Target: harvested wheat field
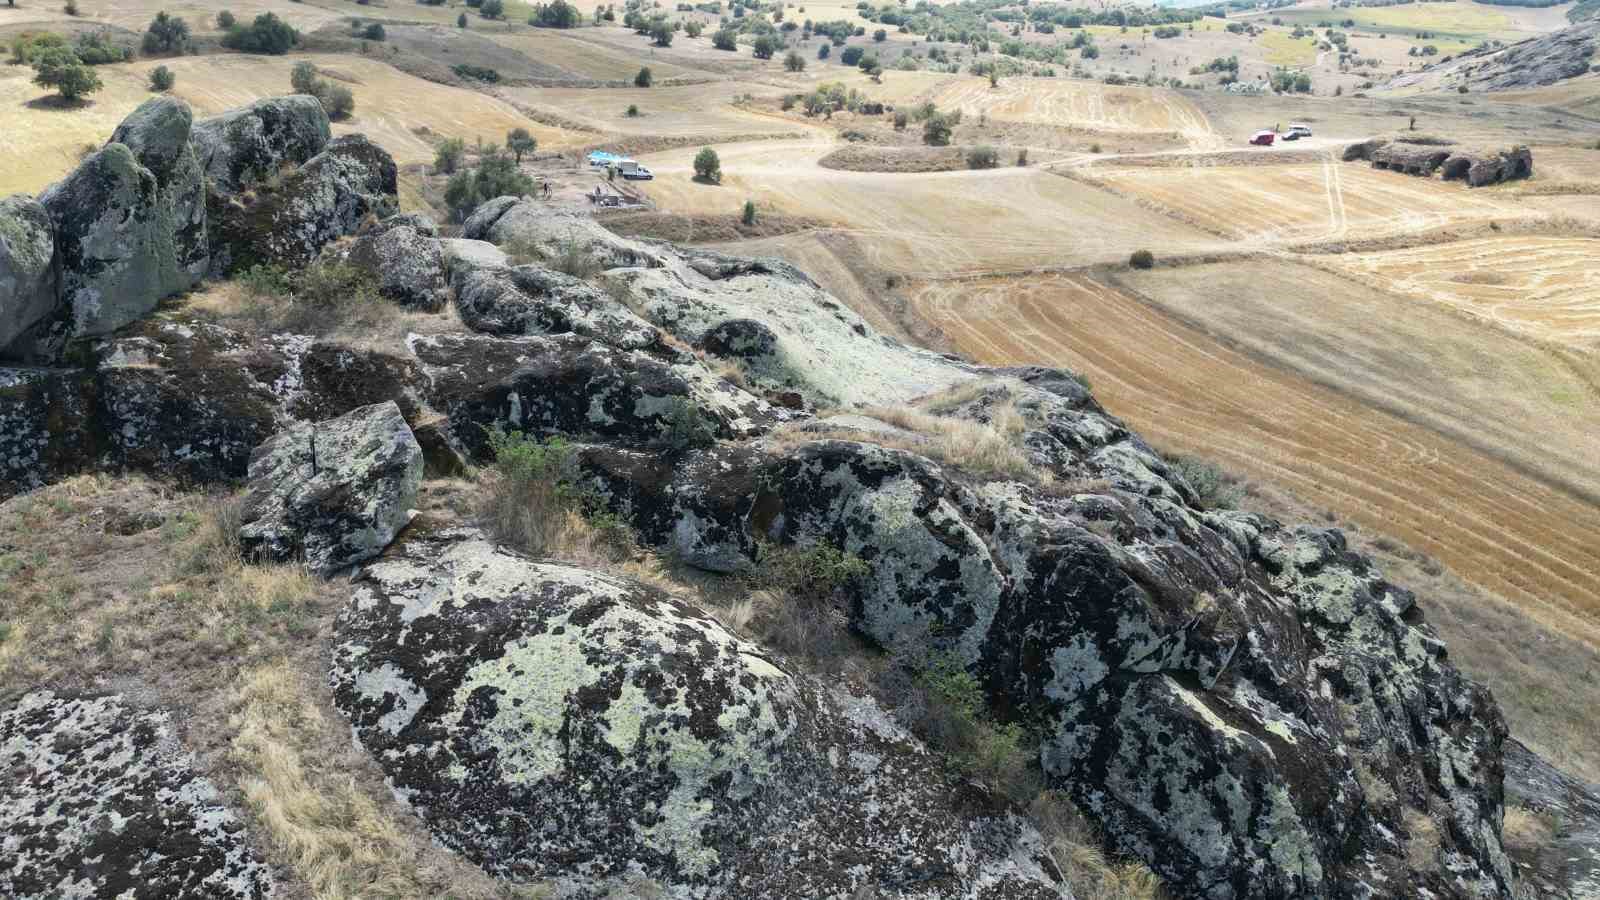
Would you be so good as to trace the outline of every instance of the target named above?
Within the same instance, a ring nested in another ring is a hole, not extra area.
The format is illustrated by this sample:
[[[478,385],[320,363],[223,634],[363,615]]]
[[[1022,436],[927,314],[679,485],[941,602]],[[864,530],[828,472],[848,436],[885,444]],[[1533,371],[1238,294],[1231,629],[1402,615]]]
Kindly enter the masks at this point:
[[[1097,188],[1030,167],[909,174],[846,172],[818,167],[815,162],[831,146],[814,141],[775,141],[719,146],[724,177],[721,186],[693,181],[694,147],[644,157],[658,178],[642,188],[662,210],[694,214],[725,214],[736,211],[748,197],[761,208],[830,222],[860,239],[869,265],[888,273],[937,276],[1087,265],[1125,259],[1129,248],[1154,241],[1179,253],[1225,250],[1228,243]]]
[[[735,95],[746,93],[777,95],[778,89],[761,87],[751,92],[749,86],[731,82],[660,86],[645,90],[633,88],[560,88],[502,87],[503,94],[535,110],[548,111],[595,129],[620,134],[702,138],[710,142],[735,136],[797,133],[803,127],[776,117],[762,115],[734,106]],[[637,106],[639,116],[627,116],[629,106]]]
[[[916,310],[944,330],[955,348],[989,364],[1050,363],[1083,371],[1106,406],[1167,450],[1208,456],[1239,472],[1277,484],[1307,501],[1405,542],[1445,562],[1455,573],[1526,609],[1531,617],[1559,631],[1600,638],[1600,507],[1524,473],[1513,465],[1277,365],[1270,365],[1085,274],[1055,274],[1028,278],[926,283],[912,297]]]
[[[1450,224],[1534,215],[1492,192],[1474,191],[1461,185],[1371,169],[1363,164],[1342,164],[1330,158],[1321,163],[1197,169],[1143,167],[1136,169],[1094,167],[1090,177],[1110,188],[1145,201],[1203,229],[1241,239],[1264,242],[1331,240],[1417,232]]]
[[[83,108],[64,109],[31,101],[47,94],[16,69],[0,70],[0,107],[14,110],[0,131],[0,193],[37,190],[65,175],[77,162],[86,145],[102,146],[121,119],[152,95],[146,86],[150,70],[163,63],[178,76],[173,94],[190,103],[197,117],[213,115],[261,98],[290,93],[290,69],[301,58],[312,60],[327,77],[345,84],[355,95],[355,115],[332,126],[335,134],[362,133],[379,143],[401,164],[432,160],[434,147],[418,130],[426,128],[436,135],[499,143],[511,128],[526,127],[546,149],[576,146],[592,136],[530,122],[509,104],[477,92],[442,85],[411,76],[382,63],[349,56],[276,57],[225,55],[188,57],[98,67],[105,87]]]
[[[638,53],[630,53],[546,29],[530,29],[509,33],[492,33],[488,36],[497,43],[525,54],[543,64],[556,67],[578,77],[602,81],[632,81],[643,64],[648,66],[656,80],[702,76],[699,72],[650,55],[643,60]]]
[[[1519,236],[1488,238],[1398,250],[1342,255],[1330,258],[1327,264],[1363,277],[1388,290],[1453,308],[1531,337],[1580,348],[1600,349],[1600,239]]]

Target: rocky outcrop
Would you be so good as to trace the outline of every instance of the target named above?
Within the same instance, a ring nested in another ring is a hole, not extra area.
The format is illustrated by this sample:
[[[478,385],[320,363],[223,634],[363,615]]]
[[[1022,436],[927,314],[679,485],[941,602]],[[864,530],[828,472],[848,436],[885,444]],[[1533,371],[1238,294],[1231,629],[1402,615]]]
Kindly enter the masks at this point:
[[[409,224],[400,224],[357,238],[344,256],[349,263],[373,274],[381,294],[408,308],[431,312],[441,309],[449,301],[449,289],[444,258],[438,241]]]
[[[658,896],[787,900],[881,892],[907,898],[1058,898],[1066,891],[1035,832],[977,790],[943,776],[921,747],[872,703],[802,677],[698,610],[644,585],[561,565],[536,563],[496,547],[469,531],[413,529],[393,551],[366,568],[340,621],[332,673],[336,705],[353,720],[358,738],[387,771],[396,793],[421,815],[436,839],[499,876],[554,882],[561,897],[594,898],[634,893],[642,874]]]
[[[1438,146],[1395,142],[1391,142],[1373,150],[1370,157],[1374,168],[1392,170],[1420,176],[1432,176],[1452,153]]]
[[[0,358],[25,355],[30,347],[18,346],[15,351],[8,350],[35,326],[49,317],[56,308],[59,273],[55,254],[54,227],[49,214],[43,205],[25,195],[16,195],[0,200]]]
[[[1507,837],[1508,851],[1518,865],[1524,880],[1541,897],[1575,900],[1600,897],[1600,785],[1588,783],[1559,771],[1514,739],[1507,741],[1505,751],[1507,806],[1514,806],[1523,822],[1514,844],[1508,813]]]
[[[1451,177],[1452,168],[1473,187],[1495,184],[1505,181],[1531,177],[1533,169],[1532,153],[1528,147],[1520,145],[1506,150],[1468,154],[1458,154],[1445,162],[1445,177]]]
[[[451,435],[465,457],[482,460],[488,455],[488,430],[498,427],[540,436],[561,435],[637,446],[686,447],[719,438],[742,438],[757,435],[786,417],[765,402],[716,377],[693,358],[671,361],[639,351],[622,351],[579,336],[501,338],[479,335],[413,335],[409,343],[429,378],[429,405],[449,417]]]
[[[475,331],[497,335],[545,335],[570,333],[592,337],[618,349],[634,350],[660,345],[660,333],[604,292],[579,279],[536,265],[524,265],[509,269],[474,266],[455,282],[457,308],[464,323]]]
[[[383,218],[397,212],[397,169],[391,156],[361,135],[347,135],[330,142],[326,148],[294,171],[273,181],[260,183],[248,192],[230,196],[212,193],[210,203],[211,228],[215,254],[212,271],[226,273],[265,263],[296,267],[310,263],[333,240],[354,233],[367,217]]]
[[[1597,46],[1600,42],[1600,19],[1591,19],[1496,51],[1474,54],[1458,66],[1459,82],[1476,91],[1518,90],[1548,85],[1587,74],[1593,64]]]
[[[317,98],[306,94],[262,99],[244,107],[195,123],[192,136],[198,158],[213,191],[225,195],[235,194],[275,176],[283,169],[297,167],[322,152],[331,139],[331,129],[325,109]]]
[[[359,408],[337,418],[317,423],[296,423],[257,447],[249,463],[249,488],[241,511],[240,546],[246,555],[278,561],[301,560],[314,572],[325,575],[377,556],[409,520],[423,476],[423,454],[398,407],[391,401]]]
[[[119,695],[69,697],[42,691],[27,694],[0,717],[0,827],[0,894],[9,897],[152,897],[263,900],[275,894],[271,871],[251,849],[239,818],[222,804],[217,788],[197,772],[194,757],[179,747],[169,713],[136,709]]]
[[[1347,145],[1341,155],[1341,159],[1346,162],[1355,161],[1371,161],[1376,152],[1390,143],[1386,138],[1371,138],[1366,140]]]
[[[105,335],[150,313],[162,298],[195,285],[206,272],[209,260],[204,184],[200,168],[188,141],[191,117],[188,106],[172,97],[157,97],[140,106],[115,132],[112,143],[91,155],[67,178],[45,190],[38,198],[54,220],[60,280],[56,321],[36,337],[34,355],[53,357],[70,338]]]
[[[1533,163],[1531,149],[1521,145],[1498,150],[1462,149],[1445,149],[1450,141],[1421,143],[1409,142],[1403,138],[1392,141],[1380,137],[1347,146],[1343,154],[1344,161],[1370,160],[1375,168],[1394,170],[1417,176],[1431,177],[1437,174],[1445,180],[1462,180],[1475,187],[1531,176]]]

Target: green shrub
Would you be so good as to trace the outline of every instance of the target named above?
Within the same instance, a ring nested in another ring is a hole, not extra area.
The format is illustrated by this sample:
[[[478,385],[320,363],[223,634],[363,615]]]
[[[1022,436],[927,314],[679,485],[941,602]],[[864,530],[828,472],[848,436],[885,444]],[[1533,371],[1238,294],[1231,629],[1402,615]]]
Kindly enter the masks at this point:
[[[1233,509],[1243,497],[1243,489],[1216,465],[1200,459],[1179,456],[1166,458],[1170,469],[1184,480],[1194,491],[1203,508]]]
[[[604,510],[598,498],[579,487],[576,448],[559,436],[542,439],[496,427],[487,431],[487,442],[493,461],[479,513],[494,538],[535,556],[549,556],[577,562],[618,561],[631,556],[637,544],[632,530],[619,516]]]
[[[742,223],[747,226],[754,226],[757,216],[757,208],[753,201],[747,200],[742,208],[741,219]]]
[[[175,76],[169,68],[163,65],[151,71],[149,79],[150,89],[159,92],[169,91],[175,84]]]
[[[397,309],[379,295],[375,279],[369,272],[344,263],[321,260],[291,271],[277,265],[257,264],[237,274],[234,279],[245,291],[244,305],[239,316],[263,331],[323,335],[342,329],[358,333],[371,331],[398,315]]]
[[[1151,269],[1154,264],[1154,257],[1151,251],[1142,249],[1133,252],[1130,256],[1129,261],[1130,266],[1137,269]]]
[[[722,176],[720,165],[720,159],[716,151],[710,148],[702,148],[696,155],[693,162],[695,173],[695,180],[707,183],[719,184]]]
[[[496,69],[462,63],[452,66],[452,72],[460,77],[491,83],[497,83],[500,79],[500,75]]]
[[[531,26],[548,28],[576,28],[581,22],[581,16],[577,8],[563,0],[555,0],[548,4],[536,4],[534,10],[528,21]]]
[[[778,47],[778,43],[772,36],[763,34],[757,37],[752,43],[752,50],[755,58],[766,60],[771,59]]]
[[[713,35],[713,45],[715,49],[727,51],[737,51],[737,32],[729,28],[722,28]]]
[[[649,67],[642,67],[637,74],[634,80],[635,87],[642,88],[648,88],[652,86],[653,82],[653,76]]]
[[[34,53],[31,57],[31,65],[35,72],[33,82],[41,86],[55,88],[64,101],[73,101],[101,89],[103,85],[98,75],[80,60],[72,50],[62,47],[55,47]]]
[[[248,53],[284,55],[298,43],[299,37],[297,32],[273,13],[268,12],[257,15],[250,26],[238,26],[228,31],[221,43],[226,47]]]
[[[505,6],[503,0],[483,0],[479,7],[481,16],[486,19],[500,19],[504,17]]]
[[[987,145],[980,145],[969,150],[967,154],[967,164],[969,169],[981,169],[994,168],[998,166],[998,154],[994,147]]]
[[[233,28],[236,24],[236,18],[232,12],[227,10],[222,10],[216,15],[215,22],[218,29],[225,32]]]
[[[805,58],[796,51],[791,49],[785,58],[785,67],[787,71],[796,73],[804,71],[807,64]]]
[[[930,146],[947,146],[950,142],[952,131],[952,126],[950,120],[942,114],[936,114],[924,121],[924,143]]]
[[[631,118],[639,117],[641,114],[639,109],[636,104],[630,104],[625,112],[625,116]]]
[[[786,546],[763,544],[758,549],[756,565],[749,577],[759,587],[812,597],[830,597],[837,591],[868,577],[870,569],[861,558],[826,543],[818,542]]]
[[[367,25],[362,32],[363,37],[367,40],[380,42],[386,40],[386,32],[382,24],[374,22]]]
[[[686,398],[675,398],[671,403],[662,437],[664,442],[675,451],[683,451],[711,446],[716,440],[716,427],[708,415],[691,400]]]

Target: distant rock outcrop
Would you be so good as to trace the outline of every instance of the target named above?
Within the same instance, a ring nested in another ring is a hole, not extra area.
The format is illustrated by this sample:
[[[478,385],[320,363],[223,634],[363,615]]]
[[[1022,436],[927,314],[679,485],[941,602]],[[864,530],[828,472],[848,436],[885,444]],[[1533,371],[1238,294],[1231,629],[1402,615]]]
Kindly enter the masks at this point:
[[[196,770],[195,759],[179,746],[169,712],[138,710],[120,695],[66,696],[40,690],[24,697],[0,716],[0,848],[0,895],[17,898],[76,897],[154,897],[265,900],[275,894],[271,870],[250,848],[240,819],[222,803],[220,792]]]
[[[1347,146],[1341,155],[1344,161],[1370,160],[1374,168],[1394,170],[1417,176],[1431,177],[1437,174],[1446,180],[1463,180],[1473,188],[1515,179],[1531,177],[1533,168],[1532,151],[1526,146],[1520,145],[1498,150],[1450,148],[1453,142],[1432,140],[1414,142],[1401,137],[1396,139],[1374,138]]]
[[[980,791],[943,773],[922,747],[873,703],[799,675],[700,611],[644,585],[571,567],[532,561],[494,546],[471,531],[414,529],[388,555],[366,567],[339,624],[332,675],[336,704],[354,721],[356,733],[438,840],[499,876],[554,882],[563,897],[643,896],[629,889],[641,874],[671,897],[788,900],[851,896],[881,886],[909,899],[1053,900],[1070,893],[1034,829]]]
[[[241,513],[240,541],[244,553],[277,561],[301,560],[313,571],[324,575],[377,556],[409,520],[423,476],[423,453],[395,402],[388,401],[354,410],[337,418],[315,423],[296,423],[257,447],[250,460],[249,485]]]

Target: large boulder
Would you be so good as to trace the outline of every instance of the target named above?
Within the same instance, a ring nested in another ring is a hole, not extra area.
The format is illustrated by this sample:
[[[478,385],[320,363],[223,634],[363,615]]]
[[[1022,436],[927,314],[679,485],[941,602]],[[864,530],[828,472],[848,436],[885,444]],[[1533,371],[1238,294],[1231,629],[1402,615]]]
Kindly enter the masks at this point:
[[[264,99],[193,124],[192,139],[198,158],[213,191],[223,194],[234,194],[277,175],[282,169],[296,167],[322,152],[331,139],[330,121],[320,100],[308,94]]]
[[[172,97],[159,97],[143,104],[117,128],[112,143],[92,154],[64,180],[43,191],[39,199],[54,220],[60,271],[60,301],[53,326],[36,337],[36,355],[49,356],[74,337],[105,335],[148,314],[165,297],[194,286],[207,271],[209,256],[204,180],[188,139],[191,117],[188,106]]]
[[[74,897],[156,897],[195,900],[264,900],[275,893],[271,871],[252,849],[240,818],[223,804],[217,788],[197,771],[196,759],[180,747],[170,713],[137,709],[119,695],[67,696],[41,690],[24,696],[0,717],[0,831],[0,895],[19,898]]]
[[[423,453],[395,402],[389,401],[356,409],[335,419],[314,423],[297,422],[256,448],[250,460],[248,492],[243,505],[240,533],[241,546],[245,554],[280,561],[302,558],[310,570],[324,575],[377,556],[409,520],[423,476]]]
[[[562,565],[535,562],[494,546],[470,531],[414,528],[387,556],[366,567],[338,624],[332,678],[336,705],[352,719],[357,735],[437,840],[502,878],[553,882],[560,897],[643,896],[640,878],[655,884],[648,896],[788,900],[872,895],[914,898],[1057,898],[1067,894],[1035,831],[979,791],[944,774],[919,745],[872,704],[803,677],[694,608],[645,585]]]
[[[29,356],[30,347],[13,345],[35,325],[49,318],[57,306],[57,271],[55,251],[54,226],[47,210],[42,204],[25,195],[15,195],[0,200],[0,358]]]
[[[449,301],[449,289],[444,258],[438,240],[421,232],[408,223],[358,237],[349,248],[345,258],[349,263],[374,275],[381,294],[408,308],[426,311],[438,311]]]
[[[589,336],[619,349],[632,350],[659,345],[660,333],[608,294],[579,279],[538,265],[524,265],[509,269],[474,266],[456,281],[456,303],[463,322],[475,331],[498,335],[539,335],[571,333]]]
[[[214,250],[213,271],[225,274],[259,264],[277,264],[292,268],[307,265],[333,240],[354,233],[367,218],[382,219],[397,212],[397,169],[390,155],[362,135],[347,135],[330,142],[324,150],[290,173],[237,195],[210,194],[211,235]]]
[[[656,266],[661,264],[663,250],[645,243],[620,237],[605,228],[587,214],[552,208],[549,204],[507,196],[485,202],[463,223],[462,234],[464,238],[487,241],[547,260],[571,256],[584,259],[603,269],[630,266]]]

